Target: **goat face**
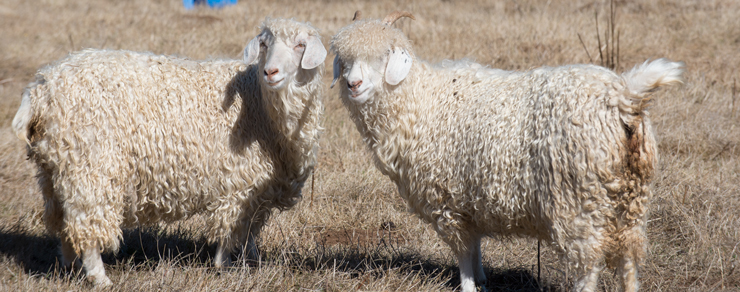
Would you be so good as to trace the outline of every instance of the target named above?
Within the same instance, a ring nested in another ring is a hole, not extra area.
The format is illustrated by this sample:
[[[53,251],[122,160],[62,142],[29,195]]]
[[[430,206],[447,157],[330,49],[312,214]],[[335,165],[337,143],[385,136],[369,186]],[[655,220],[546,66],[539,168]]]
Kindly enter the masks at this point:
[[[315,68],[322,64],[326,56],[327,52],[318,36],[310,35],[305,32],[299,32],[295,37],[289,38],[281,38],[275,37],[273,33],[268,30],[265,30],[253,39],[252,39],[244,50],[244,63],[251,64],[259,57],[259,69],[262,77],[261,82],[270,90],[278,91],[284,88],[288,84],[295,81],[297,76],[301,76],[301,70],[310,70]],[[297,80],[302,83],[308,80]]]
[[[408,52],[403,49],[389,49],[385,55],[375,59],[365,60],[358,58],[350,60],[342,60],[339,56],[335,57],[333,68],[334,77],[333,86],[340,76],[346,81],[347,91],[347,98],[352,101],[360,104],[364,103],[374,96],[377,91],[384,82],[391,86],[395,86],[405,79],[410,70],[413,60]]]

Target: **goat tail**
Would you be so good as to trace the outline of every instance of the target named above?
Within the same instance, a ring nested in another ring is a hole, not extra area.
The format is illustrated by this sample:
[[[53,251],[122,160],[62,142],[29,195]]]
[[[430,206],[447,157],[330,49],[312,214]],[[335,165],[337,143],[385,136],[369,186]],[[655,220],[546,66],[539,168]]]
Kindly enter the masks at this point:
[[[646,114],[645,110],[651,98],[650,94],[662,86],[671,85],[684,82],[683,75],[685,64],[682,62],[673,62],[662,58],[652,61],[647,61],[634,67],[621,75],[626,91],[619,97],[619,108],[621,112],[621,117],[625,125],[634,126],[635,122],[634,119],[639,119]]]
[[[652,92],[663,86],[684,83],[683,75],[685,64],[682,62],[673,62],[665,58],[661,58],[651,62],[650,60],[636,66],[630,70],[621,75],[630,94],[630,98],[639,104],[633,109],[639,112],[646,106],[643,100]]]
[[[31,92],[36,86],[44,83],[44,79],[40,79],[28,84],[28,85],[24,90],[21,96],[21,104],[12,122],[12,128],[16,136],[30,145],[31,135],[33,132],[32,125],[33,127],[34,114],[31,99]]]
[[[683,75],[685,64],[681,62],[673,62],[663,58],[652,61],[647,61],[622,74],[622,78],[627,91],[621,98],[619,104],[620,114],[625,130],[628,152],[626,159],[627,165],[633,174],[637,175],[643,179],[649,179],[657,162],[657,144],[651,129],[649,119],[646,110],[652,92],[663,86],[684,83]]]

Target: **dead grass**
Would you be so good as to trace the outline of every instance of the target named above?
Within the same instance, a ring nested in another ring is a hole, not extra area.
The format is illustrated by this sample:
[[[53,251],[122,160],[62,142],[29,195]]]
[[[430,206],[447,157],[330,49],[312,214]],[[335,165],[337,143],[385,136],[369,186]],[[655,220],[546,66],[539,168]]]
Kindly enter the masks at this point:
[[[71,51],[87,47],[138,50],[197,58],[237,58],[264,16],[289,17],[309,21],[322,30],[325,42],[361,8],[366,17],[381,17],[391,10],[404,9],[415,13],[417,21],[403,20],[398,24],[414,43],[418,56],[431,61],[466,57],[502,69],[526,69],[539,66],[589,62],[584,45],[592,57],[598,55],[593,15],[608,15],[608,1],[523,0],[501,1],[412,1],[400,4],[395,1],[241,1],[238,5],[220,10],[199,9],[185,12],[180,1],[144,0],[125,1],[5,0],[0,4],[0,290],[40,291],[84,290],[89,288],[76,273],[58,270],[56,239],[47,236],[39,219],[43,208],[31,165],[25,159],[24,146],[8,128],[20,101],[20,93],[36,69],[62,57]],[[116,291],[322,290],[327,291],[365,290],[448,291],[459,285],[456,264],[448,250],[429,227],[407,211],[394,186],[373,167],[356,130],[335,93],[327,88],[325,126],[314,189],[306,188],[304,199],[292,210],[275,215],[261,238],[262,262],[244,263],[224,272],[213,269],[210,263],[214,248],[205,244],[200,217],[168,226],[145,227],[126,231],[121,252],[103,258]],[[733,82],[740,78],[740,2],[729,0],[676,0],[642,1],[623,0],[615,2],[620,36],[619,72],[649,58],[667,57],[686,62],[688,82],[684,87],[660,92],[651,110],[660,145],[661,162],[654,182],[654,196],[648,229],[650,242],[649,257],[640,274],[644,291],[737,291],[740,287],[740,148],[740,104],[733,95]],[[515,238],[484,240],[484,261],[491,291],[559,291],[568,286],[564,270],[549,247],[543,246],[542,283],[537,282],[536,241]],[[616,291],[613,275],[602,273],[600,290]],[[325,82],[330,83],[331,59],[329,55]]]

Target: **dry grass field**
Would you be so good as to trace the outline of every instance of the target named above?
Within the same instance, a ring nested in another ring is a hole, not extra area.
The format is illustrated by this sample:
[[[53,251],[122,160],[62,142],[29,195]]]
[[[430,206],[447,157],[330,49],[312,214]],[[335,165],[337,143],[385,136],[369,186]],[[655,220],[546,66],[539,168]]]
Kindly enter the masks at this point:
[[[510,70],[590,62],[585,48],[598,64],[594,11],[598,11],[602,33],[609,2],[604,0],[394,1],[333,1],[241,0],[237,5],[221,9],[184,9],[180,0],[84,1],[60,0],[1,0],[0,5],[0,291],[50,291],[87,290],[92,288],[79,275],[58,269],[57,240],[46,233],[40,218],[44,209],[33,165],[26,160],[24,144],[14,136],[9,126],[19,104],[22,88],[32,79],[36,69],[82,48],[128,49],[196,58],[241,58],[241,50],[256,33],[258,24],[266,17],[285,17],[310,22],[322,31],[325,46],[339,28],[349,23],[354,11],[360,8],[365,17],[380,18],[396,8],[411,11],[418,20],[405,19],[396,23],[411,39],[420,58],[434,62],[446,59],[470,58],[492,67]],[[459,273],[454,257],[429,226],[410,213],[391,182],[375,169],[353,123],[339,100],[337,90],[330,90],[332,53],[326,59],[325,129],[316,173],[304,189],[303,199],[294,209],[273,215],[259,241],[263,259],[258,263],[239,262],[235,267],[224,271],[212,268],[215,247],[207,244],[203,234],[203,220],[199,217],[168,225],[148,226],[125,231],[121,251],[103,257],[115,291],[222,291],[245,290],[270,291],[449,291],[457,289]],[[651,111],[661,158],[653,184],[654,194],[648,226],[649,252],[641,273],[643,291],[740,291],[740,87],[740,8],[740,0],[620,0],[616,2],[617,28],[620,32],[619,73],[649,58],[665,57],[686,62],[686,85],[657,92]],[[570,285],[564,269],[549,246],[542,245],[541,273],[538,280],[537,241],[525,238],[487,239],[482,243],[489,291],[565,291]],[[603,272],[599,290],[617,291],[612,272]]]

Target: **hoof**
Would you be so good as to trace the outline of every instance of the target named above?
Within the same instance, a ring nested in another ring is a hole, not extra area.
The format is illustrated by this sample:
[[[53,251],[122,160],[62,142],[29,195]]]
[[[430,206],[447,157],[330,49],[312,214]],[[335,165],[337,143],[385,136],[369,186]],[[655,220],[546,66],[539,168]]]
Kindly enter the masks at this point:
[[[113,283],[107,276],[103,275],[101,276],[88,276],[88,281],[90,281],[96,288],[111,287]]]

